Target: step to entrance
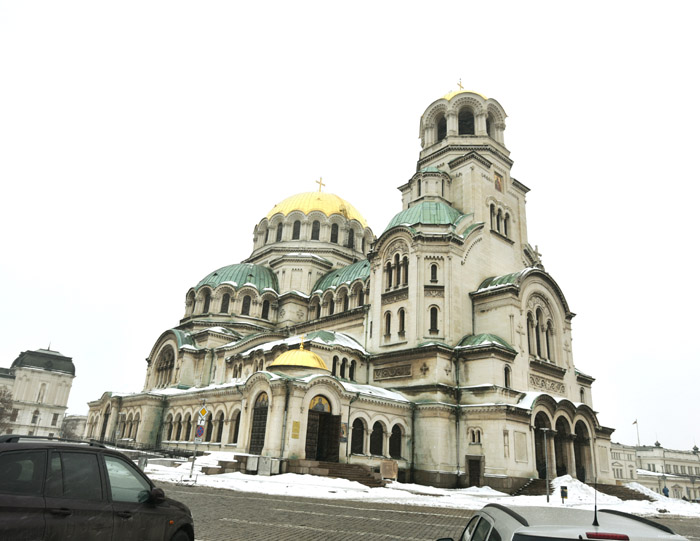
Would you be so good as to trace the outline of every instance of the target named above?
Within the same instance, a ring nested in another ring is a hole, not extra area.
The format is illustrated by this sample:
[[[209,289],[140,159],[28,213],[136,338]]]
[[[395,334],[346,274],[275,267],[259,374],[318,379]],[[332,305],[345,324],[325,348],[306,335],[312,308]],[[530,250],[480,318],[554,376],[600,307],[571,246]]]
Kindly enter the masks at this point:
[[[369,466],[354,464],[339,463],[319,461],[303,460],[288,460],[286,470],[289,473],[307,474],[333,478],[341,478],[356,481],[368,487],[384,487],[386,483],[381,478],[380,474],[373,472]]]

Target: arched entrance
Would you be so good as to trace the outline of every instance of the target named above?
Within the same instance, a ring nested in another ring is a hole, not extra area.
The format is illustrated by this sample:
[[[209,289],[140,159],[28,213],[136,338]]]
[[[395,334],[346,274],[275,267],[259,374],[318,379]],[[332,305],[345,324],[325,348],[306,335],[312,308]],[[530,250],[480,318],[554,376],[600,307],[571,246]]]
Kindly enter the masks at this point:
[[[546,479],[547,475],[547,468],[546,463],[548,458],[549,450],[545,451],[545,446],[548,445],[548,434],[551,430],[551,424],[546,414],[540,411],[535,418],[535,454],[537,474],[540,479]]]
[[[571,437],[571,432],[569,423],[562,417],[559,417],[556,422],[555,426],[556,432],[554,437],[554,441],[556,462],[556,476],[558,477],[569,473],[569,448]]]
[[[262,451],[265,441],[266,427],[268,412],[269,399],[267,393],[263,392],[256,398],[253,411],[251,434],[249,453],[259,455]]]
[[[111,409],[109,405],[108,405],[106,410],[104,414],[102,428],[100,437],[100,441],[105,441],[108,423],[109,421]]]
[[[575,425],[574,452],[576,467],[576,478],[585,483],[588,476],[592,478],[592,469],[590,442],[590,436],[587,426],[582,421],[578,421]]]
[[[340,424],[340,415],[332,415],[330,403],[324,396],[318,395],[311,400],[309,406],[306,439],[305,455],[307,460],[315,460],[333,462],[339,462]]]

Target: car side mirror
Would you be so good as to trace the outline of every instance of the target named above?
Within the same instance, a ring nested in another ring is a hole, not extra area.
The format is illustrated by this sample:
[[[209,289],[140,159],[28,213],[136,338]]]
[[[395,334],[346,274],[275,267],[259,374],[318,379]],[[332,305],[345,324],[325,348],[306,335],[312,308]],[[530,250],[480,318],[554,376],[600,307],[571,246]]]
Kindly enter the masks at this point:
[[[157,504],[161,503],[165,501],[165,495],[163,489],[156,487],[154,487],[150,492],[149,502],[152,503]]]

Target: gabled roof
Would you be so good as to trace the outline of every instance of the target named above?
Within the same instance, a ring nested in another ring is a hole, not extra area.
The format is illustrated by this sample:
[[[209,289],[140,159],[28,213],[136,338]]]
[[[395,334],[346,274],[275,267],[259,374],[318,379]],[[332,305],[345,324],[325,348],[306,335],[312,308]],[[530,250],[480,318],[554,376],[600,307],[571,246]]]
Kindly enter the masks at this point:
[[[272,270],[264,266],[250,263],[241,263],[227,266],[214,271],[201,280],[194,289],[198,290],[205,285],[214,288],[223,283],[230,283],[235,287],[239,288],[245,285],[251,285],[261,292],[268,288],[278,293],[279,289],[278,281],[276,276]]]
[[[348,284],[358,279],[365,281],[370,276],[370,265],[368,260],[363,260],[341,268],[334,270],[319,279],[311,291],[324,291],[331,287],[337,287],[343,284]]]

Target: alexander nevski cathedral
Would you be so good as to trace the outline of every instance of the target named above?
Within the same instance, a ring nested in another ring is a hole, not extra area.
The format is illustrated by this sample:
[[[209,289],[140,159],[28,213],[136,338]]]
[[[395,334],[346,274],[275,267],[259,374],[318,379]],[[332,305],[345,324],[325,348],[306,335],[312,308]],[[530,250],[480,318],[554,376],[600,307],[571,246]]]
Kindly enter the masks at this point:
[[[403,208],[377,237],[355,206],[338,196],[320,191],[293,195],[273,206],[253,229],[253,250],[246,260],[210,272],[186,292],[183,319],[157,338],[148,356],[144,390],[133,394],[106,393],[91,404],[85,437],[192,449],[198,411],[206,404],[206,424],[200,448],[271,457],[362,464],[375,468],[384,460],[396,460],[400,479],[439,486],[490,486],[505,490],[532,478],[569,474],[584,481],[614,481],[609,462],[611,429],[600,425],[592,405],[592,377],[575,369],[572,353],[572,312],[556,280],[545,271],[537,251],[527,242],[526,186],[510,175],[512,164],[504,138],[506,113],[497,101],[469,91],[457,91],[432,102],[420,119],[421,148],[415,174],[399,187]]]

